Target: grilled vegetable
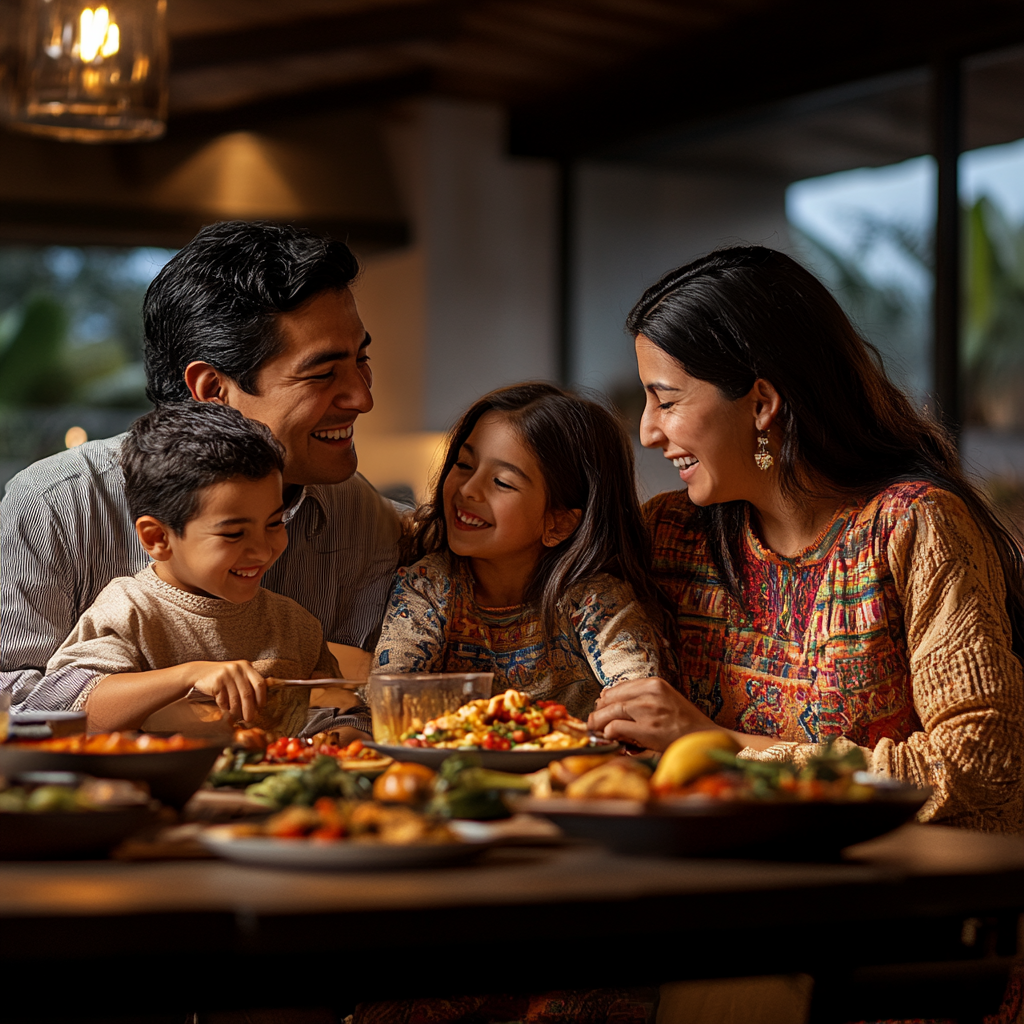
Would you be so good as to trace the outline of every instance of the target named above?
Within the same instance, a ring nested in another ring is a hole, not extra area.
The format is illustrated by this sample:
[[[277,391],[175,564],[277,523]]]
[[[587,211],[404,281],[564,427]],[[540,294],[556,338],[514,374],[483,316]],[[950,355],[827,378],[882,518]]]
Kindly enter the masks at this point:
[[[493,771],[480,767],[480,758],[473,754],[460,754],[448,758],[442,763],[434,788],[434,797],[428,806],[428,811],[441,817],[489,820],[509,817],[510,813],[501,796],[502,792],[511,791],[529,792],[531,786],[530,779],[523,775]]]
[[[368,799],[370,795],[370,784],[364,777],[348,773],[339,768],[334,758],[323,755],[317,757],[308,769],[298,768],[280,772],[246,788],[246,794],[250,799],[273,809],[279,809],[290,805],[311,806],[321,797],[339,797],[351,800]]]

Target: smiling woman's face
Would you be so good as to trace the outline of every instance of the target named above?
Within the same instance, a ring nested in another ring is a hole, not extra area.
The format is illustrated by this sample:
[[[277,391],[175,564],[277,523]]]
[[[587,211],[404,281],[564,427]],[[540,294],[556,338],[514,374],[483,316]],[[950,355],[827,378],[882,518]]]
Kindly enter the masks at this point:
[[[689,376],[678,362],[641,334],[635,342],[639,374],[646,393],[646,404],[641,423],[640,440],[645,447],[662,449],[665,458],[672,460],[694,503],[701,506],[742,499],[748,501],[759,488],[758,471],[753,459],[757,438],[754,403],[748,395],[734,401],[726,398],[715,385]]]

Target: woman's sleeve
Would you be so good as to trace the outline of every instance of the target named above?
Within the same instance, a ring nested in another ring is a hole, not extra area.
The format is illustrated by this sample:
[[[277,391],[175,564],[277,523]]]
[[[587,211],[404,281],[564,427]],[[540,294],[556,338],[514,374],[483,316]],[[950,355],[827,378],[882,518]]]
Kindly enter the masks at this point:
[[[654,626],[628,584],[610,576],[601,576],[573,596],[571,618],[586,657],[596,677],[603,687],[622,681],[665,675],[667,667],[666,649]]]
[[[923,816],[931,820],[992,831],[1019,831],[1024,825],[1021,782],[1024,775],[1024,672],[1011,647],[1011,630],[1005,607],[1005,586],[1001,564],[991,541],[976,524],[961,499],[947,492],[935,491],[918,501],[892,532],[888,547],[889,562],[903,607],[914,704],[924,729],[901,742],[882,740],[871,753],[872,770],[933,789],[933,796]]]
[[[388,603],[381,634],[371,666],[371,674],[438,671],[443,661],[446,626],[446,611],[449,582],[447,576],[421,561],[413,566],[399,571]]]

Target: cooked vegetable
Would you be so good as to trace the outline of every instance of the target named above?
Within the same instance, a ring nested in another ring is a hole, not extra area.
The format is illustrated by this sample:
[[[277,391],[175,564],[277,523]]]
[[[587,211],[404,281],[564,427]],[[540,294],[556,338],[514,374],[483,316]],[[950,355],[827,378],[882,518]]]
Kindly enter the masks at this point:
[[[384,802],[417,805],[425,802],[432,793],[437,774],[427,766],[421,764],[396,762],[389,766],[387,770],[373,782],[373,798]]]
[[[427,722],[421,729],[408,731],[402,738],[403,745],[414,747],[438,747],[452,749],[481,749],[498,751],[519,750],[558,750],[586,746],[590,739],[585,723],[570,716],[564,706],[554,701],[534,701],[525,692],[510,689],[491,698],[471,701],[455,711]]]
[[[208,741],[188,738],[180,734],[166,737],[128,732],[113,732],[109,733],[81,734],[42,740],[29,740],[15,741],[7,745],[54,752],[97,754],[150,753],[186,750],[206,746]]]
[[[247,787],[246,794],[252,800],[274,809],[279,809],[291,805],[312,806],[319,797],[341,797],[351,800],[368,798],[370,794],[370,784],[364,777],[346,772],[339,767],[333,758],[323,755],[317,757],[308,769],[298,768],[281,771]]]
[[[352,840],[364,843],[378,843],[391,845],[432,844],[457,842],[458,838],[442,823],[403,806],[385,806],[372,801],[358,802],[321,797],[311,806],[288,806],[262,824],[242,824],[229,827],[235,837],[267,836],[296,840],[301,839],[325,841]]]
[[[434,788],[434,796],[427,809],[440,817],[490,820],[509,817],[510,813],[500,794],[509,791],[529,791],[531,787],[529,776],[498,772],[481,767],[479,755],[462,754],[449,757],[442,763]]]
[[[591,770],[572,782],[566,787],[565,795],[571,798],[594,799],[625,799],[645,801],[650,797],[650,787],[648,781],[650,770],[643,764],[629,760],[623,757],[617,757]]]
[[[110,780],[85,777],[78,786],[52,783],[33,785],[17,785],[0,790],[0,813],[39,813],[99,811],[108,808],[135,806],[147,804],[149,799],[145,786],[125,780]]]

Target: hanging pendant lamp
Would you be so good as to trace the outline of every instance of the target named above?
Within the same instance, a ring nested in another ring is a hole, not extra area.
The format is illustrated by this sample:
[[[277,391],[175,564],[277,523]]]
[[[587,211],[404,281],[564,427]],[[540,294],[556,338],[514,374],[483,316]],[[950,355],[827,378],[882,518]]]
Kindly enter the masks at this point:
[[[166,129],[167,73],[166,0],[82,0],[22,0],[18,71],[9,117],[9,127],[66,141],[95,142],[139,140],[159,137]]]

